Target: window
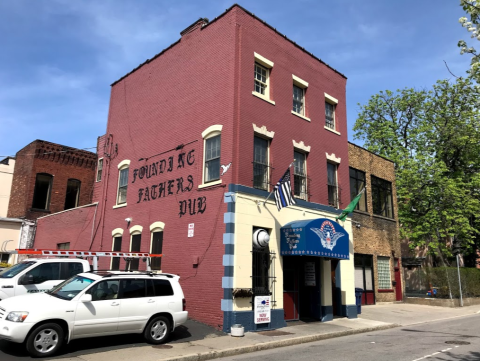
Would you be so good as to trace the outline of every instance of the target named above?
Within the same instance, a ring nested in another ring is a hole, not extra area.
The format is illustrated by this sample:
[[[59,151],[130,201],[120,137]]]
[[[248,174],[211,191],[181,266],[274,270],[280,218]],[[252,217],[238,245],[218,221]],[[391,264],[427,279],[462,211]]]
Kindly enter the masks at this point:
[[[365,187],[365,178],[366,180],[365,172],[360,171],[353,168],[349,168],[350,180],[350,195],[351,195],[350,199],[353,200]],[[358,203],[354,209],[358,210],[367,212],[366,194],[366,190],[362,195]]]
[[[254,248],[252,252],[252,289],[254,296],[266,296],[271,295],[270,288],[270,279],[269,274],[271,261],[270,258],[269,245],[264,248],[260,249]]]
[[[337,172],[337,165],[329,162],[327,162],[327,176],[328,198],[328,203],[329,205],[337,208],[338,206],[338,195]]]
[[[59,261],[54,263],[45,263],[41,264],[30,271],[26,273],[25,278],[29,278],[31,275],[33,280],[32,284],[39,284],[51,280],[60,280],[60,265]]]
[[[113,252],[121,252],[122,236],[115,236],[113,240],[112,251]],[[112,257],[111,266],[111,270],[120,270],[120,257]]]
[[[100,158],[98,161],[97,168],[97,172],[96,181],[99,182],[102,180],[103,162],[103,158]]]
[[[163,231],[159,231],[161,232],[153,232],[152,235],[151,253],[154,254],[162,254],[163,244]],[[161,257],[151,257],[151,270],[161,270]]]
[[[331,129],[335,129],[335,105],[328,102],[325,102],[325,111],[326,127],[330,128]]]
[[[265,190],[269,191],[269,174],[268,157],[269,141],[263,138],[255,136],[254,139],[254,152],[253,171],[254,177],[253,184],[254,188]]]
[[[388,257],[377,257],[377,261],[378,283],[378,288],[381,289],[390,289],[392,288],[390,271],[390,258]]]
[[[58,243],[57,246],[57,250],[69,250],[70,248],[70,242],[66,242],[68,243]]]
[[[131,238],[131,241],[130,252],[140,252],[141,242],[141,234],[133,234]],[[139,258],[133,258],[130,262],[130,270],[138,270],[139,268]]]
[[[299,87],[295,85],[293,85],[293,112],[303,115],[304,115],[304,89]]]
[[[61,263],[61,268],[60,279],[64,279],[65,280],[75,275],[83,272],[84,271],[82,263],[78,262],[63,262],[65,263]]]
[[[174,294],[173,289],[169,281],[167,280],[163,280],[155,279],[153,280],[155,296],[173,296]]]
[[[49,208],[53,176],[49,174],[40,173],[36,175],[36,180],[34,194],[33,199],[32,208],[42,210],[48,210]]]
[[[221,137],[222,136],[218,135],[211,138],[206,139],[205,144],[206,148],[205,159],[205,183],[221,179],[220,178],[220,159],[221,141]]]
[[[64,208],[65,210],[77,207],[79,202],[80,187],[81,183],[79,180],[73,179],[69,179],[67,183],[67,188],[66,192]]]
[[[263,66],[258,63],[255,63],[254,80],[255,78],[254,85],[254,91],[259,94],[268,98],[268,83],[269,69]]]
[[[137,298],[146,297],[146,284],[145,279],[128,279],[120,281],[120,298],[126,299],[127,298]]]
[[[374,176],[371,176],[372,199],[373,211],[374,214],[390,218],[393,218],[393,212],[392,189],[391,182],[378,178]]]
[[[127,194],[128,176],[130,160],[122,160],[118,165],[119,173],[118,184],[116,204],[114,208],[126,206],[127,204]]]
[[[307,186],[306,165],[306,154],[300,152],[294,151],[294,196],[302,199],[307,200]]]
[[[354,254],[355,278],[355,288],[361,288],[366,291],[373,291],[373,271],[372,273],[373,265],[373,257],[370,255]]]
[[[0,263],[8,263],[9,259],[9,254],[7,253],[3,253],[1,254],[0,255]]]
[[[92,295],[92,301],[96,301],[109,300],[118,298],[119,284],[119,280],[106,280],[98,283],[89,289],[86,293]]]

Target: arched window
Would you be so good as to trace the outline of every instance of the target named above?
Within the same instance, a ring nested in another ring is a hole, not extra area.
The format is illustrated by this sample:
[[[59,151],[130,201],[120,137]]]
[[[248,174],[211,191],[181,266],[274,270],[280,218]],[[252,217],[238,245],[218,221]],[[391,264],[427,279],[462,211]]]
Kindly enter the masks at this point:
[[[119,228],[112,230],[112,236],[113,240],[112,245],[112,251],[115,252],[121,252],[122,247],[122,243],[123,229]],[[112,257],[111,264],[111,270],[120,270],[120,263],[121,257]]]
[[[151,242],[150,253],[153,254],[162,254],[163,246],[163,232],[165,225],[163,222],[155,222],[150,225],[151,238]],[[151,257],[151,270],[161,270],[161,257]]]
[[[32,208],[40,210],[49,210],[50,199],[51,195],[51,190],[53,182],[53,176],[49,174],[45,173],[38,173],[36,176],[35,186],[33,199]]]
[[[130,233],[131,237],[130,244],[130,252],[134,253],[136,252],[140,252],[141,248],[141,236],[143,228],[143,227],[139,225],[135,225],[130,228]],[[134,258],[130,263],[130,268],[129,268],[131,271],[140,269],[139,268],[139,258]]]
[[[118,167],[119,171],[117,198],[116,204],[117,206],[122,205],[122,206],[126,205],[127,199],[127,194],[128,176],[130,161],[131,160],[123,160],[123,161],[119,163]]]
[[[203,183],[204,186],[217,184],[221,182],[220,177],[221,137],[222,125],[213,125],[208,128],[202,133],[202,137],[204,140],[204,160]]]
[[[67,183],[67,187],[66,192],[64,208],[65,210],[73,208],[78,207],[79,203],[80,187],[81,183],[79,180],[75,179],[69,179]]]

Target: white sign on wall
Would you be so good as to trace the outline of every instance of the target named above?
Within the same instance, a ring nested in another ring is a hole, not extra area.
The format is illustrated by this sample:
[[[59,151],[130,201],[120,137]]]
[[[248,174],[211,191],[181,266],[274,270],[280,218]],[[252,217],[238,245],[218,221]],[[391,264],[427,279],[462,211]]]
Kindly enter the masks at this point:
[[[193,237],[194,235],[194,223],[190,223],[189,225],[188,223],[188,237]]]
[[[269,296],[257,296],[255,297],[254,306],[255,304],[254,310],[255,324],[268,323],[272,322],[271,321],[271,309],[270,302],[271,297]]]

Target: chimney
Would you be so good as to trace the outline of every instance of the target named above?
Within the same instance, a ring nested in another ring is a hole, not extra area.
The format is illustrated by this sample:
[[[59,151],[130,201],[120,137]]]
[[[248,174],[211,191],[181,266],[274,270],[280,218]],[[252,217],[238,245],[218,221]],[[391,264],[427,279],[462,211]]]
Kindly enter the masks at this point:
[[[204,26],[209,23],[209,20],[206,18],[200,18],[192,24],[179,33],[182,37],[182,38],[186,35],[191,33],[197,30],[197,29],[201,29]]]

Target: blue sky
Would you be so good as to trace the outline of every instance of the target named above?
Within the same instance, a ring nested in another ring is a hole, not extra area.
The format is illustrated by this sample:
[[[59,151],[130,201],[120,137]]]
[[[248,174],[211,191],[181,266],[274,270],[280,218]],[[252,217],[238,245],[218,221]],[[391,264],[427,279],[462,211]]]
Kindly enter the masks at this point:
[[[231,1],[171,0],[14,0],[0,0],[0,156],[12,155],[36,138],[80,148],[95,147],[97,137],[105,133],[110,93],[110,84],[178,39],[180,31],[200,17],[215,18],[232,5]],[[349,130],[349,139],[353,140],[352,128],[358,113],[357,103],[364,104],[371,96],[381,90],[409,87],[421,88],[430,87],[437,79],[452,78],[444,64],[444,59],[454,74],[462,76],[469,66],[469,57],[460,55],[456,45],[459,39],[469,40],[468,32],[458,24],[458,18],[465,15],[457,0],[404,0],[400,1],[380,0],[295,0],[246,0],[238,3],[259,17],[336,69],[347,76],[347,106]]]

